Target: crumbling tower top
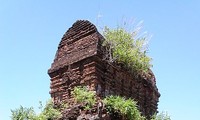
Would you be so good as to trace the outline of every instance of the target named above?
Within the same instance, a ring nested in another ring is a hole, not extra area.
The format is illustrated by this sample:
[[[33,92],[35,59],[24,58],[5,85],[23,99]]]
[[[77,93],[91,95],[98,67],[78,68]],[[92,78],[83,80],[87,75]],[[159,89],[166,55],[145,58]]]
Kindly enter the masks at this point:
[[[48,72],[49,74],[63,67],[81,60],[95,55],[97,54],[97,43],[101,41],[103,37],[102,36],[97,30],[97,28],[92,23],[87,20],[77,20],[72,26],[72,27],[68,29],[66,33],[64,34],[58,47],[58,49],[53,63],[52,64],[52,65]]]

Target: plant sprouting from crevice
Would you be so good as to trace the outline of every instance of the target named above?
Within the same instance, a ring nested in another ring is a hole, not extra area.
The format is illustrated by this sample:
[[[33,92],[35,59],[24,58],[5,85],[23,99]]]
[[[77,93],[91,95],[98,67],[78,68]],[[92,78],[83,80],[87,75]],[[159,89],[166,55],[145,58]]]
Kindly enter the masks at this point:
[[[104,99],[104,103],[106,106],[106,108],[109,113],[113,113],[118,112],[122,115],[123,119],[134,120],[144,120],[146,119],[142,116],[137,107],[137,105],[135,101],[131,99],[126,99],[122,97],[118,96],[111,96],[113,95],[109,96]]]
[[[105,46],[107,52],[106,59],[110,62],[123,63],[130,71],[139,73],[142,72],[147,72],[152,66],[150,62],[151,62],[151,58],[146,55],[147,51],[148,51],[147,42],[147,38],[145,37],[138,37],[137,38],[138,30],[131,32],[126,31],[124,28],[120,27],[119,27],[116,29],[111,29],[107,27],[104,28],[103,34],[105,38],[105,40],[103,44],[103,46]]]
[[[77,88],[76,86],[72,92],[72,94],[75,99],[77,103],[86,103],[85,109],[89,109],[90,108],[94,105],[96,100],[95,95],[96,94],[92,91],[90,91],[84,86],[85,87],[78,86]]]

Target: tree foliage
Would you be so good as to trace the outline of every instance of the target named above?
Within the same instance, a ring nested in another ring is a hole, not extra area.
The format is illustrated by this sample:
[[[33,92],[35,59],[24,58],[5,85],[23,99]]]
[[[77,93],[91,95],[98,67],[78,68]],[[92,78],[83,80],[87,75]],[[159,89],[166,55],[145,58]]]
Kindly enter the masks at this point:
[[[152,67],[151,62],[150,64],[151,58],[146,55],[147,51],[147,47],[146,42],[147,44],[147,39],[144,37],[138,38],[136,37],[138,33],[137,31],[129,32],[127,32],[124,28],[120,28],[120,27],[116,29],[110,29],[107,27],[105,27],[103,34],[105,38],[105,40],[103,44],[107,49],[108,53],[107,58],[108,56],[109,61],[113,62],[122,63],[128,68],[132,71],[135,72],[139,73],[142,72],[147,72],[150,67]]]
[[[20,108],[13,110],[11,110],[11,119],[14,120],[54,120],[60,117],[61,116],[61,112],[57,109],[56,110],[53,106],[53,102],[50,100],[49,100],[44,107],[44,109],[41,103],[40,105],[41,113],[37,115],[34,110],[33,107],[28,108],[20,106]]]
[[[171,120],[170,116],[166,113],[162,112],[159,114],[155,114],[152,118],[151,120]]]
[[[34,109],[32,107],[28,108],[26,108],[22,106],[20,106],[20,108],[13,110],[11,110],[11,119],[14,120],[33,120],[34,119],[36,115]]]
[[[43,107],[41,102],[40,106],[41,112],[39,115],[37,115],[35,120],[55,120],[55,119],[60,117],[61,115],[60,111],[59,110],[54,108],[53,105],[53,104],[52,100],[49,100],[46,104],[44,108]]]

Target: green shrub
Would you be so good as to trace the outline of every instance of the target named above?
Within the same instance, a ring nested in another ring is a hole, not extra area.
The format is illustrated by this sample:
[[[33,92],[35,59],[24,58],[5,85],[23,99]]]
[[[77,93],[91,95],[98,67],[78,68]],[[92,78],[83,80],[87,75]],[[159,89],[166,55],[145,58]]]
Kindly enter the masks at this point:
[[[87,109],[91,108],[95,103],[96,99],[95,97],[95,93],[92,91],[86,90],[88,89],[84,86],[85,87],[82,87],[78,86],[80,87],[75,87],[73,91],[72,90],[72,94],[75,99],[77,103],[84,103],[88,104],[84,107]]]
[[[145,37],[140,38],[136,38],[136,36],[122,28],[118,28],[113,30],[106,27],[103,33],[103,34],[105,38],[103,45],[104,46],[107,48],[108,54],[106,59],[109,59],[109,61],[118,63],[122,63],[130,70],[135,73],[147,72],[152,65],[151,66],[150,60],[151,62],[151,58],[146,55],[147,49],[146,45],[147,41]],[[133,33],[138,33],[133,31]]]
[[[121,114],[122,114],[123,118],[125,118],[129,120],[145,120],[145,119],[140,113],[137,107],[136,102],[131,99],[127,99],[127,101],[125,98],[118,96],[111,96],[113,95],[109,96],[104,99],[104,103],[106,106],[106,108],[109,113],[118,112]]]

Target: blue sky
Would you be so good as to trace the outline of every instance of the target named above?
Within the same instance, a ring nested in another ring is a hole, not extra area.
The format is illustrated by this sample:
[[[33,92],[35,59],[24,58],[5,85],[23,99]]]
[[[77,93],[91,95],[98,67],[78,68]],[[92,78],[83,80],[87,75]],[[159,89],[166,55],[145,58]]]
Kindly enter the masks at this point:
[[[156,77],[158,88],[161,94],[159,105],[159,111],[167,111],[173,120],[196,120],[200,119],[199,113],[200,109],[200,81],[199,77],[200,59],[200,54],[199,50],[200,44],[200,37],[199,33],[200,25],[200,2],[197,0],[177,0],[175,1],[171,0],[165,1],[155,0],[151,1],[139,0],[116,1],[100,0],[95,1],[89,0],[81,1],[75,0],[71,1],[61,0],[57,1],[53,0],[0,0],[0,94],[0,120],[9,120],[11,114],[10,109],[18,108],[21,105],[28,107],[33,106],[38,112],[39,100],[44,102],[50,97],[49,92],[50,79],[47,73],[47,71],[53,61],[58,44],[66,31],[77,19],[85,19],[89,20],[96,25],[100,27],[108,26],[113,28],[122,23],[123,19],[133,19],[137,22],[144,20],[143,30],[153,35],[149,44],[149,54],[153,59],[153,71]]]

